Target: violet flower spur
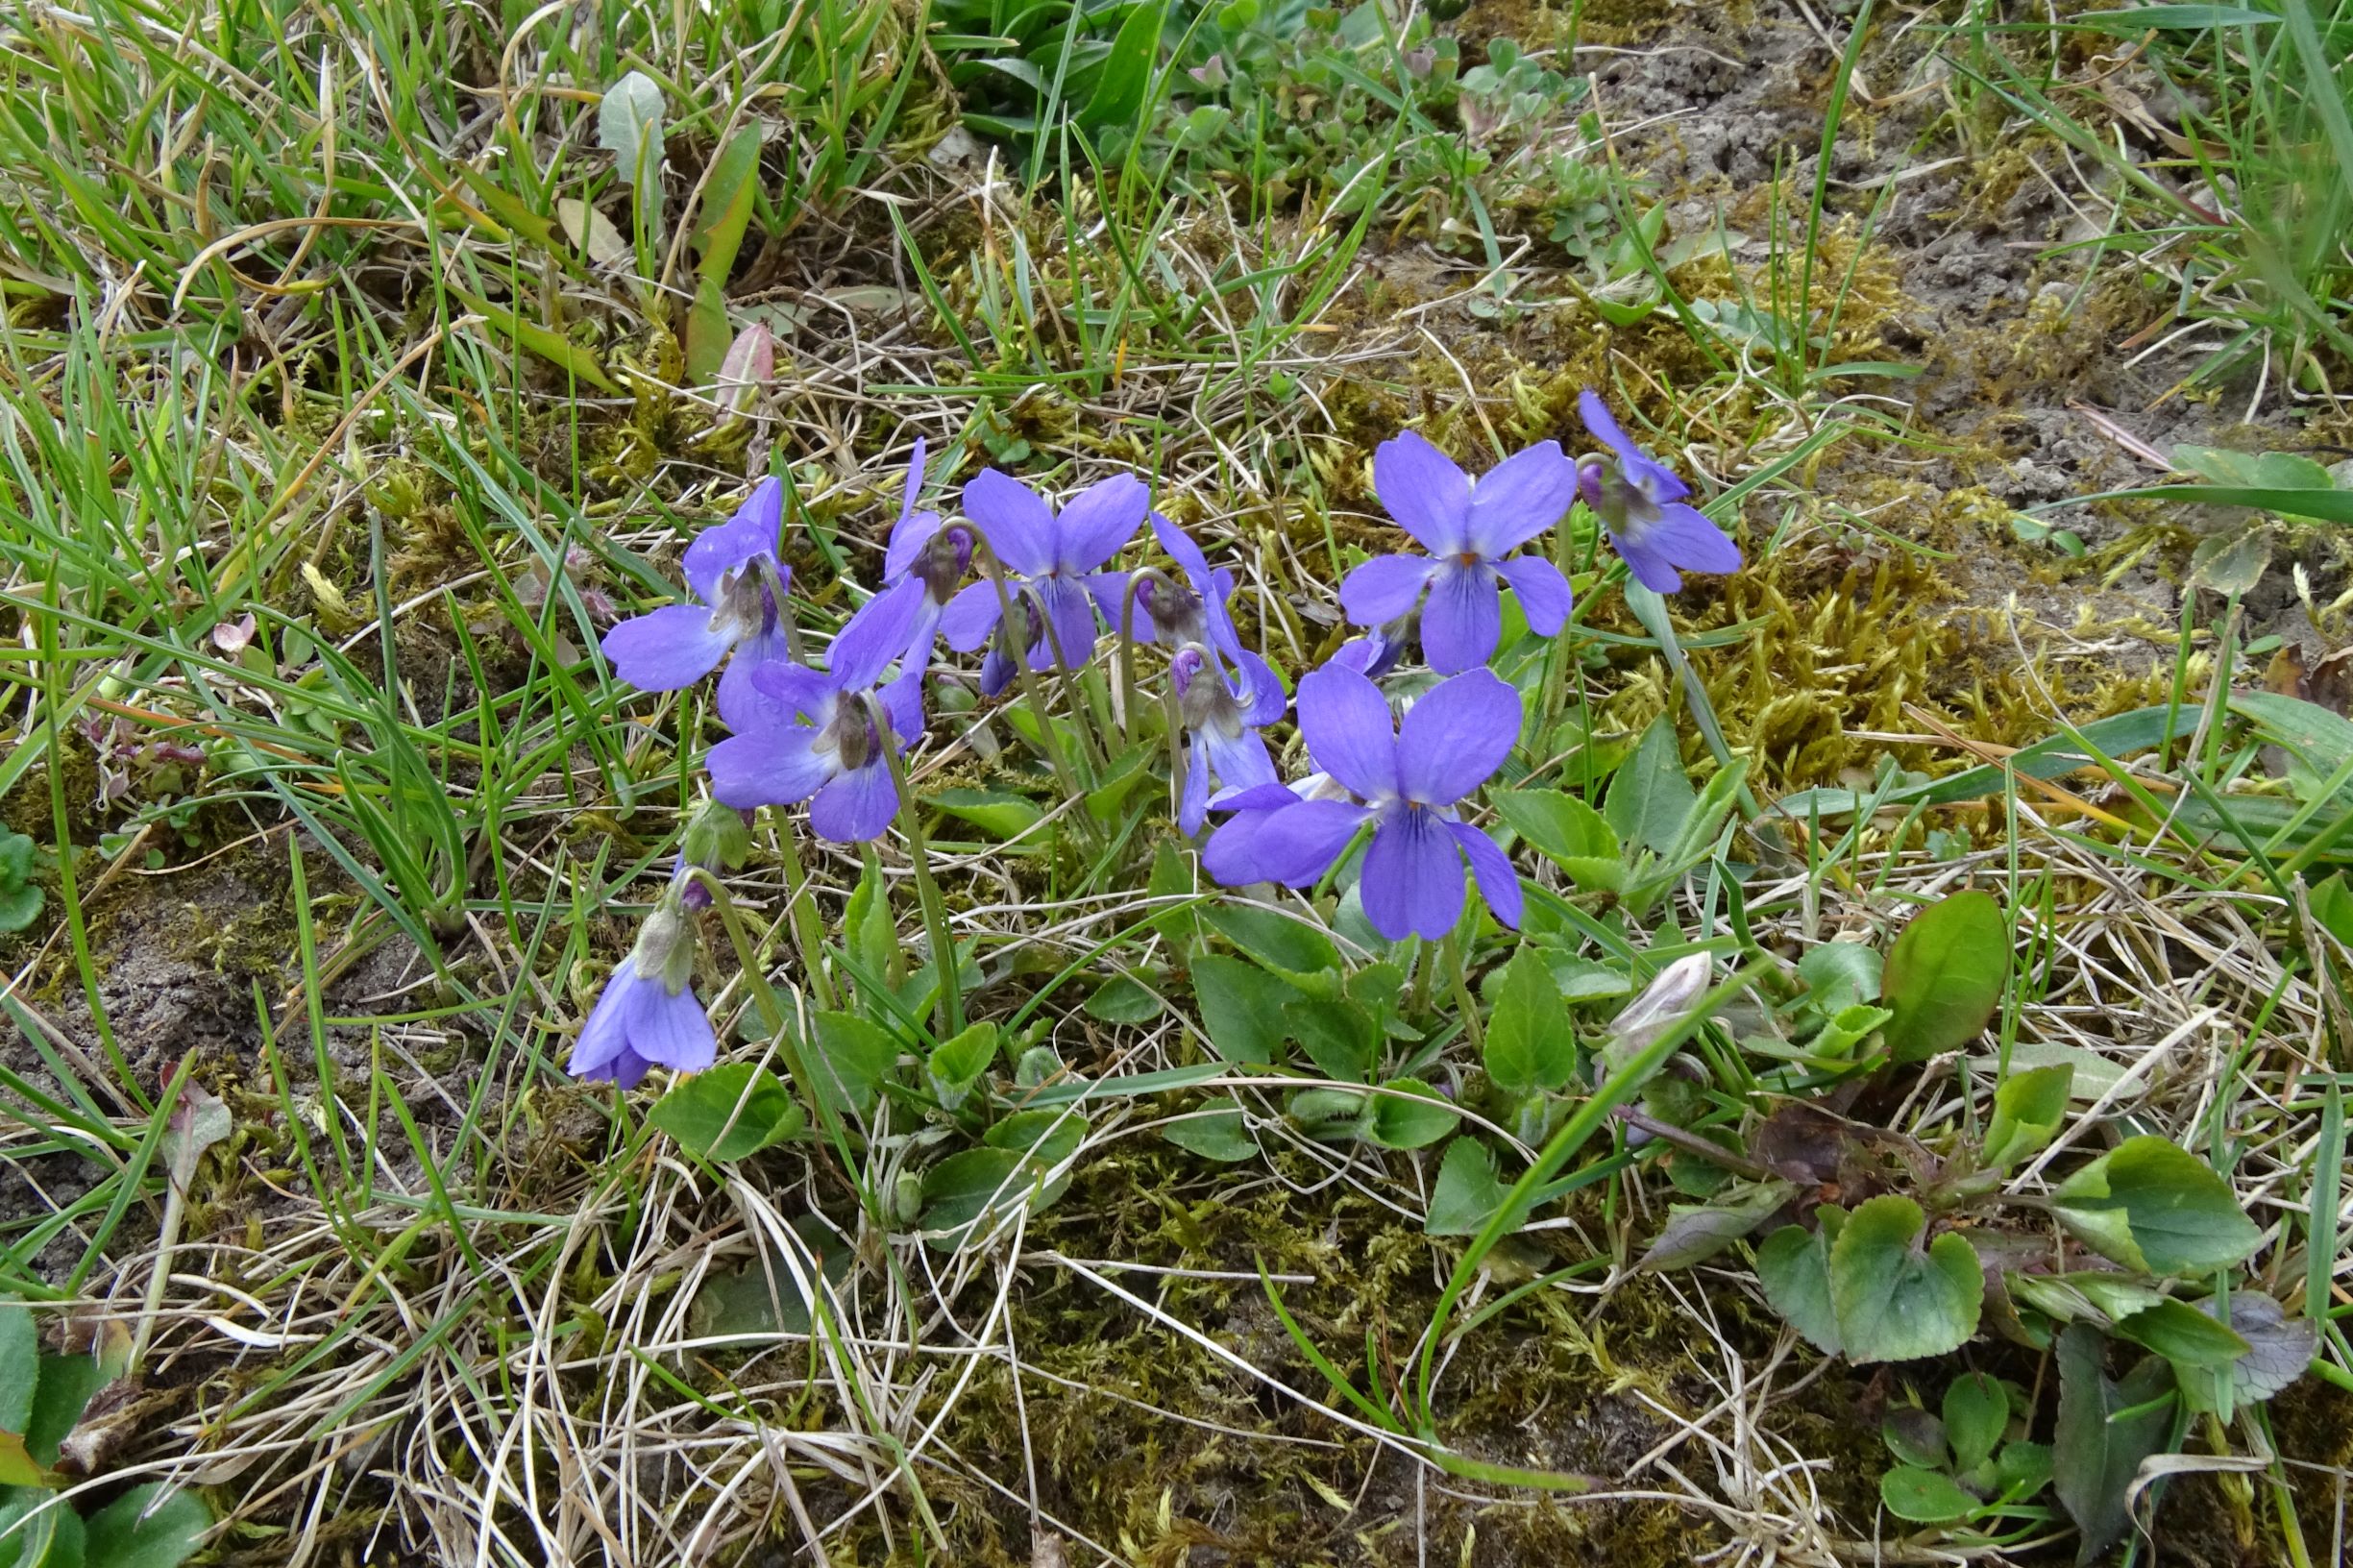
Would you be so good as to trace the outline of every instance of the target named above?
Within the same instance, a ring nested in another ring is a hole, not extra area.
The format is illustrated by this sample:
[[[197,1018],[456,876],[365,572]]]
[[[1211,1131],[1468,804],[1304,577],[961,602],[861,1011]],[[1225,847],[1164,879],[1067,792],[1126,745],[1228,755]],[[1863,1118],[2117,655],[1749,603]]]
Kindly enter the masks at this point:
[[[1367,626],[1395,622],[1429,594],[1421,621],[1422,649],[1431,669],[1445,674],[1483,666],[1495,652],[1501,634],[1500,584],[1512,587],[1530,628],[1544,637],[1557,633],[1572,608],[1571,588],[1557,568],[1540,554],[1511,554],[1559,523],[1577,495],[1577,471],[1555,441],[1514,453],[1474,482],[1453,460],[1414,430],[1407,430],[1377,448],[1374,459],[1375,489],[1392,518],[1431,553],[1380,555],[1354,568],[1340,585],[1341,603],[1351,622]]]
[[[1587,429],[1615,454],[1616,462],[1596,453],[1580,459],[1576,469],[1581,497],[1609,531],[1614,546],[1636,580],[1658,594],[1676,593],[1682,586],[1679,569],[1722,575],[1741,569],[1742,551],[1721,527],[1686,502],[1691,490],[1680,478],[1643,452],[1624,432],[1596,393],[1588,389],[1580,394],[1580,415]]]
[[[611,1082],[624,1090],[635,1087],[654,1065],[682,1073],[709,1068],[716,1057],[716,1040],[707,1017],[691,985],[696,946],[694,927],[682,905],[678,883],[674,882],[645,921],[632,951],[617,966],[584,1024],[567,1067],[578,1079]]]
[[[1047,670],[1064,658],[1075,665],[1091,657],[1097,636],[1096,608],[1115,619],[1126,576],[1103,569],[1143,522],[1149,503],[1149,489],[1134,475],[1115,475],[1078,493],[1056,514],[1033,490],[992,468],[975,477],[964,489],[964,509],[1006,575],[1001,589],[1018,609],[1026,599],[1025,625],[1017,628],[1030,669]],[[939,626],[950,647],[963,653],[978,650],[997,632],[1004,606],[996,579],[968,583],[944,608]]]
[[[1247,651],[1238,653],[1238,673],[1230,676],[1218,668],[1213,655],[1199,644],[1188,644],[1172,657],[1169,674],[1186,731],[1187,769],[1180,797],[1179,827],[1188,838],[1199,831],[1211,806],[1227,795],[1278,782],[1276,772],[1259,729],[1282,718],[1288,700],[1270,665]],[[1218,796],[1210,793],[1213,773],[1221,789]]]
[[[698,602],[671,605],[615,625],[601,639],[601,649],[621,678],[647,691],[672,691],[694,684],[735,651],[721,683],[722,699],[747,692],[752,671],[788,657],[780,616],[791,574],[778,558],[783,495],[782,481],[772,477],[763,479],[728,522],[704,529],[684,552],[683,572]]]
[[[1202,864],[1213,877],[1231,886],[1270,879],[1300,887],[1322,877],[1366,821],[1373,828],[1358,887],[1367,918],[1384,938],[1442,937],[1454,928],[1465,896],[1464,860],[1496,919],[1516,929],[1524,907],[1520,886],[1507,857],[1483,831],[1459,820],[1458,803],[1490,777],[1516,745],[1522,721],[1521,699],[1511,687],[1484,669],[1455,675],[1421,697],[1394,729],[1380,688],[1353,670],[1329,664],[1302,678],[1297,695],[1299,728],[1314,761],[1362,804],[1327,798],[1280,800],[1281,786],[1250,790],[1226,800],[1238,815],[1212,835]]]
[[[903,672],[897,679],[918,695],[937,639],[944,611],[970,567],[973,540],[970,528],[961,525],[945,527],[938,511],[916,511],[924,475],[925,442],[919,437],[915,441],[905,481],[901,514],[889,534],[883,576],[887,591],[915,595],[919,603],[907,645],[900,657]]]
[[[907,747],[920,725],[919,696],[898,681],[877,694],[874,687],[906,646],[917,606],[913,597],[888,593],[869,600],[843,628],[829,649],[829,669],[821,673],[790,664],[763,668],[752,678],[753,695],[722,713],[737,733],[714,746],[706,758],[715,798],[727,806],[787,805],[809,799],[811,830],[831,841],[855,842],[875,839],[887,830],[899,802],[885,744]]]

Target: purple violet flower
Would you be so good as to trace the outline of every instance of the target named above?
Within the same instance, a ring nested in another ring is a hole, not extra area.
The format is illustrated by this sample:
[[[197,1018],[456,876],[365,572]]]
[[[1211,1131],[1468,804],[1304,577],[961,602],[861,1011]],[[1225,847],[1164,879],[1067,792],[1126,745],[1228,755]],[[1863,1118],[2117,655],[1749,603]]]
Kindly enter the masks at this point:
[[[1231,570],[1211,568],[1203,550],[1185,531],[1155,512],[1150,516],[1156,539],[1184,574],[1186,583],[1178,584],[1157,571],[1144,572],[1137,585],[1132,629],[1138,643],[1164,643],[1169,646],[1199,645],[1240,664],[1246,653],[1227,606],[1236,586]],[[1112,596],[1110,619],[1116,629],[1118,601],[1131,576],[1127,573],[1105,574],[1119,580],[1119,591]]]
[[[902,672],[895,684],[906,686],[913,693],[919,732],[921,685],[931,658],[944,610],[969,569],[973,542],[970,528],[961,525],[944,528],[940,513],[916,510],[924,476],[925,442],[919,437],[915,441],[907,474],[900,517],[889,535],[883,577],[888,591],[915,595],[919,605],[901,658]]]
[[[1003,587],[1024,620],[1017,640],[1034,671],[1054,668],[1059,653],[1075,667],[1091,657],[1097,638],[1097,608],[1115,622],[1126,576],[1102,570],[1141,526],[1149,506],[1149,489],[1132,474],[1115,475],[1078,493],[1056,514],[1033,490],[992,468],[975,477],[963,493],[965,510],[1008,576]],[[963,653],[980,649],[998,629],[1003,608],[995,582],[985,579],[968,585],[946,605],[939,625],[950,647]],[[1011,662],[993,650],[983,671],[983,689],[993,695],[1012,675]]]
[[[1580,494],[1608,529],[1613,544],[1636,580],[1656,593],[1673,594],[1681,588],[1680,570],[1725,575],[1741,569],[1743,553],[1721,527],[1686,502],[1690,488],[1673,472],[1648,455],[1626,435],[1596,393],[1588,389],[1580,394],[1580,415],[1587,429],[1615,454],[1616,463],[1596,453],[1580,459],[1577,467]]]
[[[833,640],[825,673],[787,663],[764,668],[752,676],[750,694],[731,707],[723,700],[722,715],[737,733],[712,747],[706,760],[716,800],[741,809],[810,801],[810,826],[819,836],[841,843],[876,839],[888,829],[898,803],[885,745],[885,730],[901,750],[911,744],[921,723],[919,692],[899,681],[874,692],[885,672],[905,649],[919,606],[917,598],[895,590],[868,600]]]
[[[634,1088],[655,1065],[682,1073],[709,1068],[716,1057],[716,1040],[708,1018],[691,985],[696,944],[694,926],[680,904],[679,883],[675,883],[647,919],[631,953],[617,966],[582,1028],[569,1062],[569,1072],[582,1080],[610,1081],[623,1090]]]
[[[780,614],[791,574],[778,557],[783,494],[782,481],[772,477],[763,479],[728,522],[704,529],[684,552],[683,572],[698,602],[671,605],[615,625],[601,639],[601,649],[621,678],[646,691],[675,691],[697,682],[736,650],[721,682],[722,702],[748,693],[752,671],[787,659]]]
[[[1198,832],[1212,804],[1235,793],[1277,783],[1277,775],[1259,729],[1281,719],[1288,703],[1279,677],[1265,661],[1242,649],[1235,651],[1239,673],[1228,676],[1206,648],[1189,643],[1172,656],[1170,675],[1186,730],[1187,771],[1180,797],[1179,827],[1189,837]],[[1213,773],[1221,789],[1216,796],[1210,792]]]
[[[1540,554],[1510,553],[1552,527],[1565,515],[1577,493],[1577,471],[1556,442],[1547,441],[1507,457],[1474,483],[1456,463],[1416,431],[1407,430],[1377,448],[1374,460],[1375,490],[1394,520],[1431,553],[1381,555],[1356,566],[1339,586],[1342,607],[1356,625],[1380,625],[1405,616],[1429,593],[1421,623],[1423,656],[1434,671],[1448,674],[1483,666],[1496,650],[1501,624],[1499,582],[1512,587],[1531,630],[1551,637],[1564,625],[1572,603],[1570,586],[1557,568]]]
[[[1368,821],[1374,828],[1358,885],[1367,919],[1385,938],[1441,937],[1453,929],[1465,896],[1464,860],[1496,919],[1516,929],[1523,908],[1521,888],[1507,857],[1483,831],[1458,820],[1458,802],[1492,776],[1518,739],[1522,719],[1521,699],[1511,687],[1483,668],[1458,674],[1422,696],[1393,729],[1386,701],[1372,681],[1346,667],[1328,664],[1302,678],[1297,694],[1298,726],[1315,763],[1362,803],[1327,798],[1301,799],[1279,785],[1249,790],[1226,799],[1237,815],[1211,836],[1203,866],[1218,882],[1237,886],[1269,880],[1301,887],[1319,880]]]

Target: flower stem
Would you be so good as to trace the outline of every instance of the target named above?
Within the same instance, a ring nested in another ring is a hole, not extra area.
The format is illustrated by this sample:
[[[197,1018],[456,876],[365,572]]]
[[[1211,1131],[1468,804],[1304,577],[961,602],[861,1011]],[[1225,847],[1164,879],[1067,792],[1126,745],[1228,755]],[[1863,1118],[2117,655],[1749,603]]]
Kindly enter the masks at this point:
[[[806,875],[790,830],[772,821],[772,829],[786,885],[790,919],[804,971],[821,1008],[831,1012],[839,1006],[831,979],[823,964],[821,931],[819,927]]]
[[[1483,1032],[1479,1017],[1476,1000],[1468,979],[1466,966],[1458,933],[1450,931],[1441,943],[1442,958],[1448,968],[1454,998],[1463,1023],[1466,1037],[1474,1052],[1483,1052]]]
[[[1040,687],[1027,662],[1026,649],[1017,648],[1011,656],[1025,699],[1039,726],[1041,745],[1066,797],[1085,794],[1061,747],[1060,738]],[[1011,623],[1015,613],[1015,601],[1005,582],[1000,562],[986,538],[975,530],[974,559],[994,589],[1000,607],[1000,624]]]
[[[949,1039],[963,1031],[958,958],[944,901],[928,865],[928,844],[899,748],[885,715],[881,717],[883,747],[896,793],[898,821],[908,843],[919,908],[926,927],[937,989],[940,1039]]]

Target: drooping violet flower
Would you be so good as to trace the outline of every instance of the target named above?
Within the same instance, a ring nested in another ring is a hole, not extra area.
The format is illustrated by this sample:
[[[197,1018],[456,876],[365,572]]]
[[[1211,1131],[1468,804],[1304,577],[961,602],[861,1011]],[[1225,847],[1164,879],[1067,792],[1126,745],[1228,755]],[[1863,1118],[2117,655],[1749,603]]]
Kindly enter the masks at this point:
[[[1363,636],[1350,640],[1333,654],[1329,662],[1378,680],[1393,669],[1404,653],[1409,634],[1409,618],[1402,618],[1376,627]]]
[[[1186,732],[1187,771],[1180,796],[1179,826],[1188,838],[1199,831],[1211,806],[1229,795],[1277,782],[1277,775],[1259,729],[1281,718],[1288,703],[1279,678],[1265,661],[1244,650],[1236,653],[1239,671],[1231,676],[1219,668],[1213,654],[1199,644],[1187,644],[1171,659],[1170,675]],[[1212,796],[1213,774],[1221,792]]]
[[[789,664],[767,666],[753,675],[749,697],[721,711],[736,734],[711,747],[706,760],[716,800],[741,809],[810,801],[810,826],[820,836],[839,842],[870,841],[886,831],[898,805],[885,741],[905,749],[921,723],[918,695],[896,681],[877,695],[874,687],[906,646],[917,601],[904,594],[885,594],[869,600],[846,624],[831,645],[825,673]]]
[[[1059,655],[1075,667],[1091,657],[1097,636],[1097,606],[1115,619],[1126,578],[1102,569],[1142,524],[1150,502],[1148,488],[1133,475],[1114,475],[1078,493],[1056,514],[1033,490],[992,468],[975,477],[964,489],[964,509],[1008,576],[1002,587],[1017,607],[1028,601],[1016,638],[1032,670],[1053,669]],[[947,603],[939,627],[952,649],[965,653],[981,649],[997,630],[1003,610],[997,582],[984,579],[968,585]],[[1010,662],[999,659],[1004,677],[1010,677]]]
[[[1132,629],[1137,641],[1171,646],[1200,645],[1239,665],[1246,652],[1227,606],[1236,586],[1232,572],[1224,568],[1212,569],[1202,549],[1183,530],[1156,512],[1150,516],[1157,541],[1182,571],[1186,580],[1179,584],[1154,569],[1133,575],[1135,589]],[[1107,590],[1115,577],[1118,581],[1107,612],[1115,629],[1118,623],[1119,599],[1131,577],[1129,573],[1103,574]]]
[[[884,569],[885,591],[914,596],[918,604],[907,646],[900,657],[902,672],[895,684],[906,686],[914,699],[919,733],[921,686],[938,635],[943,613],[969,569],[972,551],[972,531],[962,524],[944,528],[939,512],[916,510],[924,478],[925,441],[916,438],[905,481],[901,515],[889,535]]]
[[[1580,415],[1587,429],[1615,454],[1615,463],[1598,453],[1580,458],[1577,469],[1581,496],[1609,530],[1612,543],[1636,580],[1658,594],[1676,593],[1681,586],[1679,569],[1720,575],[1739,570],[1744,561],[1738,546],[1709,518],[1686,502],[1690,488],[1673,472],[1648,455],[1627,436],[1595,392],[1588,389],[1580,394]]]
[[[1393,519],[1431,553],[1376,556],[1352,570],[1340,586],[1341,606],[1356,625],[1378,625],[1404,617],[1429,593],[1420,623],[1423,653],[1431,669],[1445,674],[1483,666],[1496,650],[1501,625],[1499,583],[1512,587],[1531,630],[1551,637],[1564,625],[1572,603],[1570,587],[1556,567],[1540,554],[1511,555],[1562,519],[1576,496],[1577,471],[1555,441],[1514,453],[1474,483],[1456,463],[1416,431],[1407,430],[1377,448],[1374,460],[1375,490]]]
[[[728,522],[704,529],[684,553],[683,572],[698,602],[670,605],[615,625],[601,639],[601,649],[620,677],[647,691],[675,691],[699,680],[735,650],[720,687],[722,704],[748,693],[751,672],[788,657],[780,622],[790,571],[778,558],[783,491],[780,479],[765,478]]]
[[[682,1073],[709,1068],[716,1057],[716,1040],[708,1018],[691,986],[696,946],[695,926],[683,908],[680,882],[674,882],[645,921],[631,953],[617,966],[584,1024],[569,1062],[569,1072],[581,1079],[611,1082],[624,1090],[635,1087],[654,1065]]]
[[[1497,920],[1516,929],[1523,908],[1520,885],[1507,858],[1483,832],[1458,819],[1458,802],[1494,774],[1517,740],[1522,720],[1521,700],[1511,687],[1485,670],[1469,671],[1440,683],[1412,705],[1395,729],[1380,689],[1357,672],[1329,664],[1302,678],[1297,695],[1299,728],[1315,762],[1362,804],[1324,798],[1283,800],[1281,786],[1252,790],[1227,799],[1238,815],[1213,834],[1204,855],[1204,870],[1228,886],[1270,880],[1302,887],[1322,877],[1366,821],[1373,829],[1358,886],[1368,919],[1385,938],[1445,936],[1462,910],[1465,859]]]

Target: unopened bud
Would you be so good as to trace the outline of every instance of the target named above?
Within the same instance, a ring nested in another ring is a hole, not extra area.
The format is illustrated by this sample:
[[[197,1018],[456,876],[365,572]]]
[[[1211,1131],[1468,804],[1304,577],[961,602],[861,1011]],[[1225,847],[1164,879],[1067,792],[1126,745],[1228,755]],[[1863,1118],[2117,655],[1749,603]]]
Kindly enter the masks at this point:
[[[1712,972],[1712,960],[1707,953],[1693,953],[1668,966],[1612,1022],[1612,1040],[1600,1058],[1604,1072],[1615,1072],[1682,1021],[1707,989]]]

